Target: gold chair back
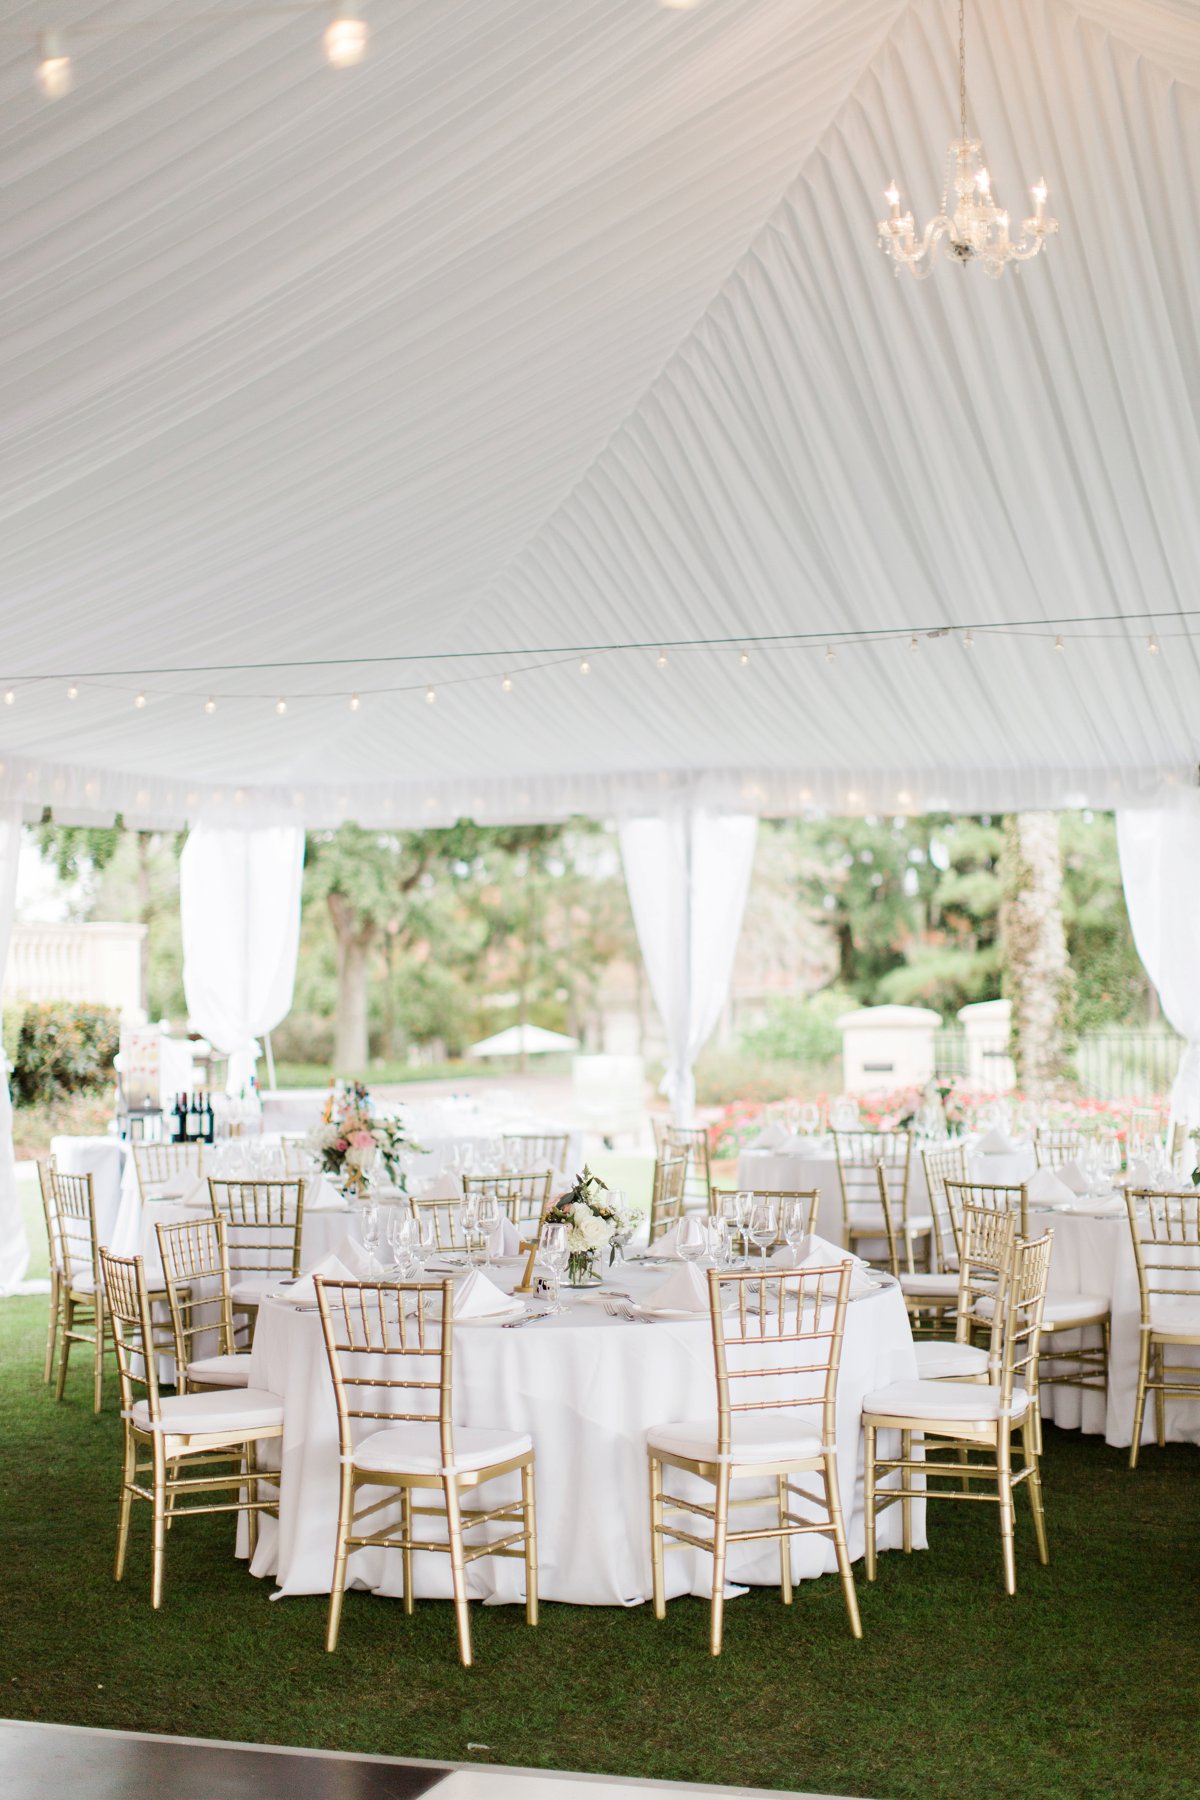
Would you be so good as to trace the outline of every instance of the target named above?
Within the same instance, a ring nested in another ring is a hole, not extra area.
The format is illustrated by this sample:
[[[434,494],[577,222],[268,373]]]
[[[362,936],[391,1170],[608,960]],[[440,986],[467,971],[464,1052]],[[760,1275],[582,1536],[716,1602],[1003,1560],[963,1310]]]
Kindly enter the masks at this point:
[[[196,1142],[177,1143],[136,1141],[131,1145],[140,1196],[145,1202],[151,1190],[182,1175],[198,1181],[204,1171],[204,1144]]]
[[[653,1243],[681,1218],[684,1210],[685,1185],[688,1163],[686,1155],[660,1154],[655,1163],[649,1222],[649,1242]]]
[[[494,1197],[510,1223],[520,1231],[530,1227],[535,1233],[550,1202],[553,1171],[549,1166],[519,1174],[503,1175],[463,1175],[462,1180],[464,1199]]]
[[[794,1202],[804,1210],[804,1235],[812,1235],[816,1230],[821,1195],[819,1189],[797,1190],[771,1190],[757,1190],[762,1196],[778,1202],[778,1214],[782,1225],[785,1207],[790,1202]],[[711,1191],[711,1211],[714,1216],[721,1215],[727,1202],[733,1200],[738,1192],[748,1191],[713,1187]]]
[[[923,1147],[921,1154],[930,1209],[934,1222],[938,1267],[943,1270],[951,1269],[961,1254],[955,1217],[948,1203],[945,1191],[946,1180],[969,1181],[970,1173],[967,1148],[963,1143],[932,1149]]]
[[[355,1422],[370,1421],[375,1428],[404,1423],[438,1423],[443,1467],[454,1464],[452,1405],[453,1281],[406,1284],[328,1281],[318,1275],[314,1282],[337,1408],[341,1455],[344,1460],[353,1457]]]
[[[999,1213],[1012,1213],[1017,1221],[1016,1232],[1022,1238],[1028,1238],[1028,1204],[1026,1187],[1022,1184],[1014,1185],[985,1183],[947,1179],[945,1185],[947,1203],[955,1223],[955,1234],[961,1243],[965,1207],[970,1206]]]
[[[228,1267],[234,1279],[250,1276],[299,1276],[304,1202],[304,1182],[297,1180],[208,1178],[213,1217],[224,1221]]]
[[[970,1343],[973,1331],[987,1324],[989,1331],[989,1380],[998,1377],[1002,1349],[1005,1285],[1010,1274],[1016,1237],[1016,1213],[967,1204],[961,1212],[961,1248],[955,1336],[958,1343]]]
[[[912,1143],[912,1133],[908,1131],[834,1130],[833,1135],[843,1209],[843,1220],[847,1246],[851,1246],[853,1236],[873,1235],[861,1222],[867,1208],[873,1215],[879,1204],[878,1166],[882,1163],[886,1172],[893,1208],[893,1225],[899,1217],[902,1231],[907,1221]]]
[[[893,1211],[887,1172],[887,1166],[882,1159],[876,1165],[876,1178],[878,1199],[883,1215],[890,1274],[897,1280],[900,1278],[900,1263]]]
[[[1014,1387],[1024,1386],[1036,1408],[1038,1388],[1038,1359],[1043,1311],[1047,1288],[1054,1232],[1049,1231],[1032,1242],[1014,1240],[1007,1282],[1001,1281],[997,1303],[1004,1320],[998,1377],[993,1384],[1000,1388],[1002,1414],[1010,1409]]]
[[[39,1159],[37,1165],[39,1188],[47,1240],[48,1259],[52,1282],[61,1277],[65,1269],[61,1237],[54,1198],[52,1175],[53,1162]]]
[[[465,1251],[468,1247],[462,1216],[463,1194],[421,1197],[409,1196],[410,1211],[415,1219],[426,1215],[433,1220],[437,1250],[442,1251]]]
[[[681,1155],[686,1159],[684,1190],[684,1210],[693,1204],[706,1210],[710,1208],[711,1170],[708,1133],[705,1127],[688,1128],[669,1125],[664,1128],[660,1153],[673,1157]]]
[[[115,1345],[123,1414],[129,1415],[137,1401],[145,1399],[151,1425],[161,1420],[157,1359],[142,1257],[120,1257],[103,1248],[99,1253],[107,1309]]]
[[[1088,1146],[1088,1135],[1082,1129],[1075,1127],[1049,1128],[1039,1126],[1034,1133],[1034,1147],[1037,1166],[1057,1168],[1084,1155]]]
[[[92,1179],[90,1173],[72,1174],[61,1172],[52,1166],[49,1172],[50,1188],[62,1262],[63,1280],[73,1284],[81,1275],[96,1283],[96,1291],[100,1292],[100,1272]]]
[[[307,1137],[303,1134],[294,1134],[282,1133],[280,1139],[280,1150],[284,1174],[291,1177],[308,1175],[312,1166],[312,1158],[307,1146]]]
[[[1164,1317],[1161,1302],[1182,1311],[1179,1303],[1194,1302],[1194,1317],[1200,1321],[1200,1190],[1165,1192],[1138,1189],[1127,1193],[1126,1199],[1140,1290],[1143,1331],[1150,1330],[1155,1302],[1159,1302],[1158,1318]],[[1200,1327],[1194,1328],[1200,1338]]]
[[[201,1357],[234,1354],[235,1344],[225,1220],[215,1217],[155,1225],[171,1317],[179,1391],[187,1391],[187,1368]]]
[[[836,1391],[852,1267],[845,1261],[828,1268],[770,1274],[710,1271],[708,1277],[718,1406],[718,1454],[728,1459],[733,1445],[733,1420],[738,1413],[820,1411],[822,1445],[836,1443]],[[788,1346],[779,1362],[769,1352],[769,1348]]]
[[[502,1141],[502,1156],[505,1166],[525,1173],[542,1169],[565,1170],[569,1146],[569,1133],[518,1133],[504,1134]]]

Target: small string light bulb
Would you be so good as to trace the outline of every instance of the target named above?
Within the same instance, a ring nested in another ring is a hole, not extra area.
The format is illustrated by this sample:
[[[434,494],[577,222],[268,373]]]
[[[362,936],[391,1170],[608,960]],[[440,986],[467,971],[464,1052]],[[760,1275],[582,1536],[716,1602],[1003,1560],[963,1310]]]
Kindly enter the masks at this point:
[[[136,709],[143,709],[146,704],[146,696],[144,692],[139,692],[135,697],[133,704]]]
[[[281,696],[277,700],[275,704],[275,711],[278,716],[284,716],[287,711],[287,699]]]
[[[365,60],[370,28],[351,10],[339,7],[323,36],[324,55],[330,66],[341,69],[355,66]]]
[[[507,694],[512,692],[514,684],[511,676],[506,673],[503,677],[501,683],[502,691]]]
[[[1152,633],[1148,639],[1147,648],[1148,654],[1156,657],[1159,653],[1159,645],[1156,635]]]
[[[435,688],[431,686],[425,690],[425,700],[427,704],[432,705],[436,703],[437,695]]]
[[[210,716],[216,713],[217,707],[217,702],[215,697],[209,696],[204,703],[204,712]]]
[[[71,684],[66,691],[66,696],[69,701],[74,701],[78,698],[79,690],[76,684]]]
[[[361,703],[359,694],[355,693],[350,696],[349,703],[349,710],[355,713],[360,710]]]
[[[656,666],[661,670],[666,669],[668,665],[668,658],[665,650],[660,650],[656,659]]]
[[[911,654],[919,651],[919,640],[918,636],[914,634],[910,638],[908,647]]]
[[[47,30],[41,33],[38,40],[38,61],[35,73],[36,84],[44,97],[52,100],[65,96],[71,89],[73,77],[71,59],[63,51],[59,32]]]
[[[10,706],[14,704],[16,699],[16,694],[14,689],[11,687],[5,690],[3,698],[6,705]]]
[[[825,650],[825,661],[832,664],[836,659],[836,648],[832,645],[828,645]]]
[[[580,661],[579,668],[579,673],[584,676],[589,675],[591,666],[588,659],[585,657]]]
[[[963,647],[969,650],[973,649],[974,645],[974,637],[973,630],[967,629],[963,636]]]
[[[743,668],[749,667],[750,657],[749,652],[744,649],[739,653],[739,665]]]
[[[1056,653],[1062,655],[1065,651],[1065,642],[1062,634],[1057,634],[1055,638],[1054,648]]]

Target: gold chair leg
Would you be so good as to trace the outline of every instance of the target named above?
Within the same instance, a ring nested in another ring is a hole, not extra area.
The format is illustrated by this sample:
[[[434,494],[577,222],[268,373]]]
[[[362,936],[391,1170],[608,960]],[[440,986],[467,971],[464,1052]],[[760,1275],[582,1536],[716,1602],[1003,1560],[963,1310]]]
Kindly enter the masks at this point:
[[[717,1476],[712,1558],[713,1562],[710,1619],[710,1652],[715,1657],[721,1653],[723,1631],[724,1591],[726,1570],[730,1475],[728,1465],[722,1465]]]
[[[901,1501],[902,1523],[902,1549],[904,1554],[911,1555],[913,1546],[912,1517],[912,1501],[904,1497]],[[907,1464],[911,1459],[912,1451],[912,1433],[906,1431],[901,1433],[901,1459],[903,1464]],[[910,1485],[908,1468],[902,1468],[901,1473],[902,1488],[907,1489]]]
[[[245,1465],[248,1512],[247,1524],[249,1560],[252,1564],[257,1549],[259,1516],[256,1505],[259,1496],[256,1451],[256,1442],[251,1438],[246,1445],[244,1461]]]
[[[1149,1367],[1150,1345],[1149,1331],[1142,1330],[1141,1335],[1139,1362],[1129,1465],[1132,1470],[1137,1466],[1142,1432]]]
[[[153,1446],[152,1573],[152,1607],[157,1610],[161,1607],[164,1575],[166,1514],[166,1466],[161,1436],[156,1433]]]
[[[454,1601],[460,1656],[463,1666],[469,1667],[472,1663],[471,1635],[466,1585],[466,1570],[463,1553],[463,1540],[460,1503],[456,1479],[452,1476],[445,1478],[444,1487]]]
[[[536,1626],[538,1622],[538,1575],[534,1467],[533,1462],[523,1464],[521,1473],[522,1491],[522,1512],[525,1537],[526,1609],[527,1625]]]
[[[54,1374],[55,1353],[61,1301],[60,1294],[60,1284],[57,1271],[52,1270],[46,1353],[45,1357],[43,1379],[46,1384],[50,1383]]]
[[[999,1514],[1003,1565],[1006,1592],[1013,1596],[1016,1591],[1015,1556],[1014,1541],[1015,1517],[1011,1476],[1011,1433],[1002,1427],[997,1436]]]
[[[1166,1440],[1165,1421],[1165,1347],[1159,1344],[1152,1348],[1152,1363],[1156,1370],[1155,1405],[1156,1439],[1159,1448],[1165,1447]]]
[[[793,1598],[791,1570],[791,1538],[783,1534],[779,1540],[781,1597],[784,1605],[791,1605]],[[778,1523],[781,1533],[785,1529],[787,1521],[786,1516],[788,1508],[788,1479],[782,1475],[777,1478],[778,1502]]]
[[[346,1579],[348,1556],[347,1539],[350,1531],[353,1500],[353,1474],[349,1465],[343,1464],[341,1470],[341,1481],[337,1535],[326,1643],[327,1652],[333,1652],[337,1645]]]
[[[94,1413],[98,1415],[101,1411],[102,1403],[102,1382],[106,1309],[102,1293],[98,1291],[96,1296],[95,1315],[94,1380]]]
[[[402,1553],[403,1567],[403,1608],[406,1615],[412,1615],[415,1610],[415,1596],[413,1582],[413,1552],[411,1548],[413,1533],[413,1497],[411,1488],[406,1487],[401,1490],[401,1526],[405,1547]]]
[[[864,1503],[865,1571],[868,1582],[875,1581],[877,1556],[876,1545],[876,1429],[872,1424],[864,1428]]]
[[[660,1620],[665,1618],[666,1606],[664,1571],[664,1541],[661,1533],[664,1517],[662,1494],[663,1471],[661,1462],[651,1454],[649,1458],[649,1470],[651,1509],[651,1541],[653,1604],[655,1617]]]
[[[1036,1452],[1032,1416],[1027,1412],[1025,1421],[1022,1427],[1023,1460],[1030,1471],[1027,1484],[1029,1488],[1039,1560],[1044,1565],[1050,1563],[1039,1462]]]
[[[123,1580],[127,1551],[133,1498],[132,1487],[136,1472],[136,1443],[128,1424],[124,1431],[122,1482],[119,1511],[117,1544],[113,1578],[117,1581]]]
[[[824,1458],[824,1474],[827,1510],[832,1525],[836,1558],[852,1635],[856,1639],[862,1638],[862,1628],[852,1567],[848,1552],[840,1495],[840,1486],[835,1455],[831,1455]]]
[[[75,1304],[68,1292],[63,1297],[58,1373],[55,1389],[55,1401],[60,1401],[64,1398],[69,1353],[74,1320]]]

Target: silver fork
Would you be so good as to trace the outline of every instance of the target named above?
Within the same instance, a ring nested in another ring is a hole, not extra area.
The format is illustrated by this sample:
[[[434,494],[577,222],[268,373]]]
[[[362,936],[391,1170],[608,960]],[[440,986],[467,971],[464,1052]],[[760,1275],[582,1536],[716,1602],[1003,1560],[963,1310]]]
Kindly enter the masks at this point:
[[[605,1300],[604,1305],[606,1313],[613,1317],[629,1322],[638,1322],[638,1316],[627,1301],[614,1298]]]

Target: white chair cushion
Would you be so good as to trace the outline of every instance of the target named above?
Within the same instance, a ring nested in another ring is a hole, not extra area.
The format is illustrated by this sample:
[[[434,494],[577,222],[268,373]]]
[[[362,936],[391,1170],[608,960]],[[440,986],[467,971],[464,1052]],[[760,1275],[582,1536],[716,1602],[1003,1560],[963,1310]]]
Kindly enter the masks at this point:
[[[1043,1327],[1064,1329],[1076,1324],[1107,1316],[1110,1310],[1110,1302],[1101,1294],[1084,1294],[1072,1295],[1046,1295],[1043,1311]],[[994,1312],[994,1300],[983,1296],[975,1304],[974,1313],[981,1318],[990,1319]]]
[[[918,1340],[914,1343],[920,1380],[953,1380],[986,1373],[988,1361],[987,1352],[979,1346],[939,1340]]]
[[[133,1407],[130,1416],[134,1425],[144,1431],[156,1430],[175,1435],[210,1435],[227,1434],[231,1440],[281,1426],[283,1416],[283,1403],[280,1397],[265,1390],[245,1388],[221,1392],[182,1395],[160,1398],[160,1424],[151,1425],[147,1401],[139,1401]]]
[[[851,1228],[859,1235],[886,1236],[886,1223],[882,1207],[851,1202],[849,1212]],[[907,1223],[908,1236],[930,1231],[934,1225],[931,1215],[910,1213]],[[894,1226],[898,1235],[904,1235],[904,1224],[898,1204],[893,1209]]]
[[[73,1291],[83,1294],[94,1294],[96,1285],[94,1277],[89,1273],[78,1272],[65,1277]]]
[[[899,1381],[867,1394],[863,1402],[863,1414],[899,1418],[924,1418],[935,1424],[962,1423],[992,1423],[999,1417],[1000,1391],[994,1387],[942,1380]],[[1013,1388],[1011,1417],[1021,1418],[1028,1407],[1028,1396],[1023,1389]]]
[[[715,1418],[667,1424],[651,1428],[646,1436],[651,1451],[678,1455],[697,1461],[717,1462],[809,1460],[822,1454],[821,1436],[812,1430],[804,1411],[797,1409],[790,1413],[786,1411],[735,1415],[732,1424],[732,1450],[723,1460],[718,1454]]]
[[[1190,1336],[1200,1339],[1200,1296],[1179,1296],[1150,1297],[1150,1322],[1153,1331],[1173,1336]]]
[[[248,1386],[250,1369],[252,1359],[250,1353],[236,1353],[231,1355],[220,1355],[196,1360],[187,1366],[188,1379],[200,1383],[216,1384],[236,1388]]]
[[[437,1474],[443,1471],[440,1432],[437,1424],[408,1423],[383,1429],[368,1436],[354,1451],[354,1466],[360,1470],[412,1474]],[[529,1453],[533,1446],[529,1435],[498,1429],[456,1426],[454,1430],[454,1469],[463,1473],[506,1462]]]
[[[953,1301],[957,1298],[959,1282],[957,1274],[945,1272],[935,1273],[911,1273],[902,1272],[900,1276],[901,1289],[905,1296]]]

